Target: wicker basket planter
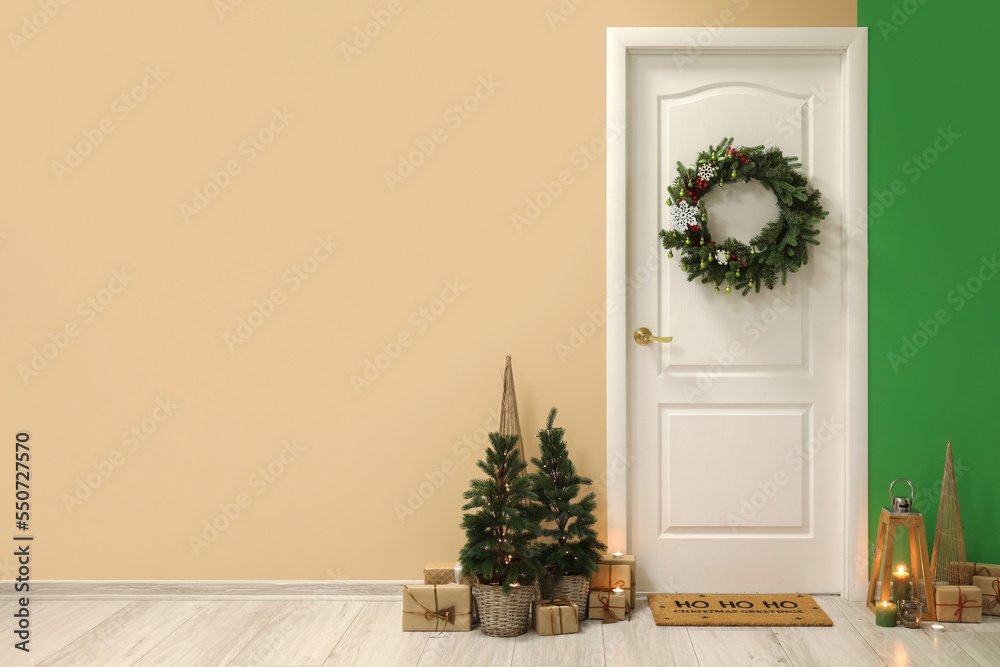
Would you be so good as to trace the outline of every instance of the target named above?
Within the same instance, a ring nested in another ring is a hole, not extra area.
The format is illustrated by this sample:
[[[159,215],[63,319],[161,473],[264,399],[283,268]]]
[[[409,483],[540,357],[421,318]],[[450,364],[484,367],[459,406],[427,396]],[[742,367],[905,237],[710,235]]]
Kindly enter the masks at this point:
[[[553,585],[553,577],[549,573],[540,582],[542,599],[567,599],[576,604],[578,612],[578,620],[584,620],[587,616],[587,609],[589,593],[590,578],[582,575],[563,575],[557,584]]]
[[[535,596],[536,588],[532,586],[523,586],[513,587],[508,595],[504,595],[500,586],[492,585],[475,585],[473,589],[479,612],[482,632],[488,636],[503,637],[513,637],[526,633],[528,629],[531,603]]]

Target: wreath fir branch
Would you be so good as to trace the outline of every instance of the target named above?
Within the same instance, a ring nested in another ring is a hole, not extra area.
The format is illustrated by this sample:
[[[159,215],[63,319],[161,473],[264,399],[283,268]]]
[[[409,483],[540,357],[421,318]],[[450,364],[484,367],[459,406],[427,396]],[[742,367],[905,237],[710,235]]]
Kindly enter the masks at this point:
[[[670,196],[668,200],[670,229],[661,229],[659,233],[664,247],[672,258],[674,248],[681,251],[681,270],[687,272],[689,282],[700,276],[702,283],[714,283],[716,293],[724,284],[726,292],[741,290],[744,296],[752,289],[759,293],[761,285],[773,290],[779,279],[785,286],[788,273],[796,272],[809,261],[809,245],[818,245],[816,224],[829,214],[820,204],[821,192],[809,188],[797,157],[785,157],[779,148],[761,146],[732,148],[733,138],[724,138],[717,146],[700,153],[693,168],[677,163],[678,176],[668,190]],[[778,217],[767,223],[748,243],[731,237],[719,243],[712,241],[704,199],[713,189],[730,183],[755,181],[775,195],[779,211]]]

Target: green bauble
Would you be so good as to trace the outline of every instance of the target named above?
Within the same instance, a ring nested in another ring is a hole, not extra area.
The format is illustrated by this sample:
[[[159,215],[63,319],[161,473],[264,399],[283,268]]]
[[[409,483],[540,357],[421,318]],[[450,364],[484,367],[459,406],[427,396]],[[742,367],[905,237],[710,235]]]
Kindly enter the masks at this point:
[[[668,258],[673,258],[673,255],[672,251],[668,251]]]
[[[706,267],[706,265],[704,261],[703,260],[700,264],[700,268],[703,269],[707,268]]]
[[[740,277],[740,275],[741,275],[739,270],[737,270],[735,274],[736,277]]]
[[[720,292],[720,289],[717,285],[714,289],[715,292],[718,293]]]
[[[732,292],[731,291],[731,287],[727,286],[725,290],[728,293]]]
[[[690,240],[688,237],[685,241],[685,244],[690,245]]]
[[[686,272],[687,271],[687,267],[682,266],[682,268],[681,266],[682,271]]]

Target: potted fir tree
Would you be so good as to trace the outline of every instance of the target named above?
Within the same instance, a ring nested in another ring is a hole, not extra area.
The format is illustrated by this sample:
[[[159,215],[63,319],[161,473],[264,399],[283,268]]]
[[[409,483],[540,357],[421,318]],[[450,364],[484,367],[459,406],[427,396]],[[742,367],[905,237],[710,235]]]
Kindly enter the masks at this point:
[[[566,598],[577,604],[579,619],[585,618],[591,575],[597,571],[601,553],[608,548],[599,540],[595,528],[596,494],[591,491],[581,499],[576,500],[582,486],[590,486],[593,480],[578,475],[569,455],[563,437],[565,430],[553,426],[557,410],[552,407],[545,430],[539,430],[540,458],[531,458],[538,471],[529,475],[532,490],[536,500],[529,515],[543,527],[542,536],[547,540],[539,545],[542,561],[548,573],[541,581],[542,598]]]
[[[466,511],[461,526],[465,529],[467,540],[460,553],[460,561],[464,572],[475,576],[480,583],[474,586],[483,633],[492,636],[515,636],[525,633],[529,626],[530,605],[533,599],[537,577],[545,572],[537,556],[537,548],[532,542],[538,537],[539,527],[528,515],[532,498],[529,477],[520,475],[526,466],[518,451],[518,436],[489,433],[491,446],[487,448],[485,461],[479,460],[476,464],[488,475],[488,479],[473,479],[464,495],[468,501],[462,508]]]

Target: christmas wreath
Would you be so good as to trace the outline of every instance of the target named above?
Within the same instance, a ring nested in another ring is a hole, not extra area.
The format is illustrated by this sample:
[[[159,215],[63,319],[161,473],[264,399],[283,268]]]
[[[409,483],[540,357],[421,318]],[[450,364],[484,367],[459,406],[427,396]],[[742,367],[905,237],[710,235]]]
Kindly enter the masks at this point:
[[[762,285],[773,290],[780,273],[781,285],[786,284],[787,274],[795,272],[808,262],[808,245],[818,245],[816,224],[828,214],[820,204],[820,191],[807,189],[807,180],[798,169],[802,166],[795,157],[785,157],[779,148],[759,146],[732,148],[732,138],[726,138],[719,145],[699,154],[696,166],[689,168],[678,162],[678,177],[668,189],[670,196],[668,201],[670,229],[661,229],[659,233],[669,257],[673,257],[673,248],[681,251],[681,267],[690,281],[700,276],[703,283],[713,282],[717,293],[724,284],[726,292],[740,288],[744,297],[752,287],[758,293]],[[776,195],[779,217],[767,223],[748,243],[730,237],[718,244],[712,240],[704,198],[715,188],[729,183],[756,181]]]

